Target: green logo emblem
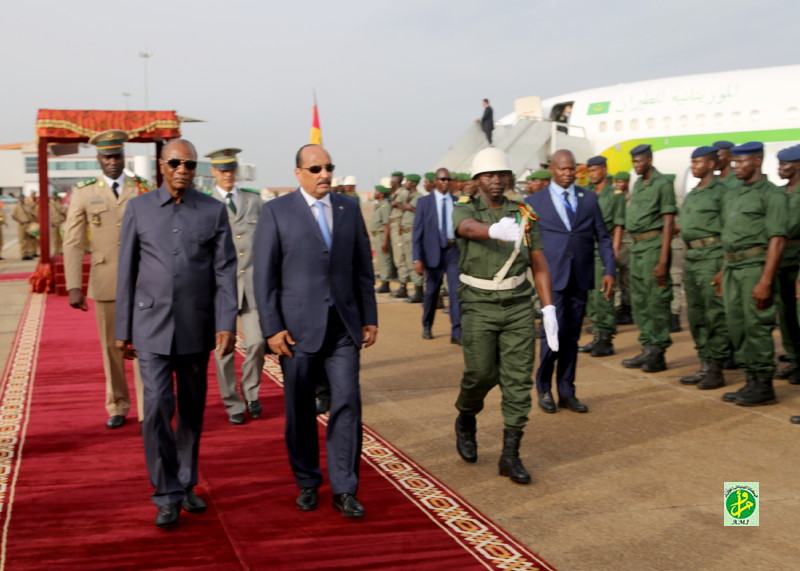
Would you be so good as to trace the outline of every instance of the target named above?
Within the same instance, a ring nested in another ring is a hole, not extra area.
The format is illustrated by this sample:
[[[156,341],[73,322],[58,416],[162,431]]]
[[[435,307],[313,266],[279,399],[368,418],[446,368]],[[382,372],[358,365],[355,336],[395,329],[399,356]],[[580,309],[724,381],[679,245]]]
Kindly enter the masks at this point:
[[[606,101],[602,102],[597,102],[589,104],[587,115],[591,115],[604,114],[609,112],[610,108],[610,101]]]
[[[759,526],[759,482],[726,482],[724,486],[725,502],[725,526]]]

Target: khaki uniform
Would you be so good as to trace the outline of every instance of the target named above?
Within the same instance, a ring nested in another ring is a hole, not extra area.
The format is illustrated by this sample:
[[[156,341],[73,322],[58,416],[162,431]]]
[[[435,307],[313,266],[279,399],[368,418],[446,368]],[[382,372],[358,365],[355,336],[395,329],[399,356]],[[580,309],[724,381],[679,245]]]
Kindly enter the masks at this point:
[[[520,250],[507,273],[507,278],[523,276],[519,284],[511,290],[490,291],[462,283],[458,289],[462,315],[462,339],[465,367],[456,404],[458,410],[468,415],[475,415],[483,409],[485,396],[498,383],[502,393],[502,411],[505,427],[511,429],[522,429],[526,424],[531,406],[532,372],[535,355],[535,333],[533,304],[531,300],[533,288],[529,280],[525,278],[530,267],[530,251],[542,249],[537,223],[531,220],[527,240],[523,240]],[[460,254],[459,267],[462,273],[475,278],[489,280],[501,269],[513,252],[514,244],[493,240],[471,240],[457,235]],[[461,197],[454,208],[453,225],[456,230],[461,222],[471,218],[490,225],[507,216],[520,220],[520,203],[504,199],[502,208],[493,209],[480,197]]]
[[[59,255],[63,253],[63,243],[62,226],[66,219],[66,212],[64,207],[57,199],[53,198],[49,204],[49,213],[51,233],[51,239],[52,249],[51,254],[55,255]]]
[[[378,279],[382,282],[389,282],[391,273],[390,260],[390,253],[387,253],[382,250],[384,239],[385,228],[389,221],[389,216],[391,208],[388,201],[383,195],[375,194],[381,197],[376,202],[370,225],[370,231],[373,250],[375,251],[376,263],[376,267],[378,271]]]
[[[103,178],[87,180],[77,186],[71,196],[67,214],[63,247],[66,284],[67,290],[80,289],[82,285],[82,267],[85,244],[85,238],[88,233],[91,255],[91,264],[87,297],[95,301],[95,310],[106,378],[106,410],[109,416],[127,415],[131,405],[122,354],[115,346],[114,324],[120,232],[125,208],[129,200],[148,189],[144,180],[126,177],[117,199]],[[138,360],[134,360],[133,366],[139,420],[143,420],[143,406],[142,389]]]
[[[241,370],[241,396],[238,392],[233,353],[221,358],[215,353],[217,375],[221,396],[228,415],[243,414],[246,409],[246,402],[257,401],[258,397],[266,347],[266,342],[262,333],[255,300],[252,261],[253,255],[253,241],[262,203],[258,191],[239,188],[237,212],[227,209],[234,244],[237,254],[237,281],[239,325],[244,336],[245,357]],[[223,202],[222,196],[215,189],[210,195]]]
[[[0,207],[0,259],[2,259],[2,253],[4,246],[4,239],[2,229],[3,226],[8,226],[5,218],[5,214],[1,205]]]
[[[392,208],[389,216],[390,224],[390,233],[393,259],[397,272],[399,281],[401,285],[407,284],[410,280],[412,259],[406,260],[402,237],[403,233],[402,224],[402,216],[404,211],[398,208]],[[399,188],[394,194],[390,200],[404,205],[410,199],[410,194],[406,188]]]
[[[27,200],[16,202],[12,211],[12,217],[18,224],[18,239],[21,257],[32,257],[37,253],[38,245],[37,239],[28,233],[30,225],[38,221],[38,215],[36,211],[36,205]]]
[[[417,287],[423,287],[424,280],[424,276],[416,273],[413,269],[413,253],[412,240],[415,211],[403,211],[401,218],[401,227],[402,231],[401,238],[403,249],[404,258],[410,269],[410,281]],[[416,191],[409,195],[408,203],[416,209],[416,205],[419,199],[422,195]]]

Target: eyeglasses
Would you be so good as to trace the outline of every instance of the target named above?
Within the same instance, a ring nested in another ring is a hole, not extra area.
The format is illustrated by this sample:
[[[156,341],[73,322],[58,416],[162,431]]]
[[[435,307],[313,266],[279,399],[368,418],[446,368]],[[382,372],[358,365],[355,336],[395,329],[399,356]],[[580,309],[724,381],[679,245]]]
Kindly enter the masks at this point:
[[[307,170],[313,174],[318,174],[324,169],[330,173],[334,172],[335,166],[334,164],[328,164],[323,166],[316,165],[309,167],[298,167],[304,170]]]
[[[453,179],[449,177],[438,177],[437,180],[444,181],[452,181]]]
[[[171,169],[175,169],[179,168],[181,164],[184,164],[188,170],[194,171],[197,166],[197,160],[183,159],[172,158],[165,161],[162,159]]]

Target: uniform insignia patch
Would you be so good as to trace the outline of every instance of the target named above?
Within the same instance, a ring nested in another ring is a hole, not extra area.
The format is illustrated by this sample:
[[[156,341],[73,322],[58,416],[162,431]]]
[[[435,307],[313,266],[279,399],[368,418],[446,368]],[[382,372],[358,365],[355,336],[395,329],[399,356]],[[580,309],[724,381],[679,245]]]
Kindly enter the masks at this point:
[[[82,188],[89,185],[93,184],[97,182],[97,178],[91,178],[81,182],[76,185],[76,188]]]

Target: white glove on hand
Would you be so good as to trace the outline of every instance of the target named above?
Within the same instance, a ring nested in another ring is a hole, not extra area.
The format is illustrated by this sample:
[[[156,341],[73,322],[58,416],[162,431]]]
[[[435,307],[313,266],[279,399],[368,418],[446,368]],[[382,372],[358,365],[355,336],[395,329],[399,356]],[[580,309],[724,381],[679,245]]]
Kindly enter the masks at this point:
[[[519,239],[521,231],[520,226],[512,217],[504,217],[498,222],[489,226],[489,237],[495,239],[514,243]]]
[[[542,308],[543,322],[547,342],[551,350],[555,352],[559,352],[558,325],[556,315],[556,309],[554,305],[549,305]]]

